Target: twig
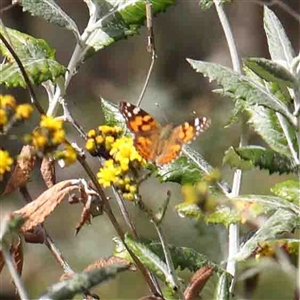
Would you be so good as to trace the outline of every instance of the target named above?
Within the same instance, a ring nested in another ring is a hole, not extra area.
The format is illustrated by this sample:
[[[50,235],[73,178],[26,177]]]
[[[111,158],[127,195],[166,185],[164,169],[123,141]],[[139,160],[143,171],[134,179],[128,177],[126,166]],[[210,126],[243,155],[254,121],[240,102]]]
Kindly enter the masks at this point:
[[[147,51],[151,53],[152,54],[151,58],[151,62],[149,68],[144,85],[136,105],[140,106],[144,96],[149,83],[152,72],[154,67],[155,61],[157,57],[156,52],[154,40],[153,20],[152,11],[152,3],[148,0],[146,0],[146,18],[147,22],[148,36]]]
[[[225,35],[227,42],[231,58],[233,69],[241,74],[241,69],[240,62],[238,54],[234,40],[231,28],[226,15],[224,11],[222,3],[218,0],[214,0],[215,7]],[[229,240],[228,263],[226,269],[233,277],[230,289],[231,293],[233,291],[235,280],[236,267],[236,263],[234,259],[235,254],[238,252],[240,243],[239,238],[239,224],[230,224],[229,229]],[[242,170],[236,170],[234,174],[233,181],[231,197],[235,197],[239,195],[242,178]],[[247,144],[247,137],[246,118],[244,115],[242,121],[242,131],[240,139],[240,146],[243,146]]]
[[[6,245],[3,245],[2,249],[2,253],[6,264],[17,289],[19,295],[22,300],[28,300],[30,299],[27,294],[26,290],[20,277],[16,269],[15,269],[13,261],[10,253]]]

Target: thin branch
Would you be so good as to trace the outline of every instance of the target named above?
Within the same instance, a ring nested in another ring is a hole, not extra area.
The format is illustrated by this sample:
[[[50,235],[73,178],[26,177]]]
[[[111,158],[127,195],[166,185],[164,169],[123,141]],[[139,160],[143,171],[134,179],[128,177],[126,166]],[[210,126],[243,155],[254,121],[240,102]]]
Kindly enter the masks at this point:
[[[19,295],[21,299],[22,300],[28,300],[30,299],[27,294],[26,290],[20,277],[15,267],[10,253],[5,244],[2,248],[2,253],[6,264],[17,289]]]
[[[234,70],[241,73],[241,67],[239,58],[231,28],[226,15],[224,11],[222,3],[218,0],[214,0],[215,7],[225,35],[227,42],[230,54],[233,67]],[[226,269],[233,277],[232,283],[230,289],[232,293],[235,281],[236,267],[236,263],[234,257],[239,250],[239,243],[240,245],[239,236],[239,224],[230,224],[229,229],[229,244],[228,263]],[[242,178],[242,170],[236,170],[234,174],[233,181],[231,197],[235,197],[239,195]],[[241,121],[242,131],[240,139],[240,146],[243,146],[247,144],[247,137],[246,118],[244,114]]]
[[[152,8],[152,3],[148,0],[146,0],[146,18],[147,22],[148,36],[147,51],[151,53],[151,61],[145,82],[138,100],[136,106],[140,106],[148,86],[152,73],[155,63],[156,58],[157,58],[154,39],[153,21]]]

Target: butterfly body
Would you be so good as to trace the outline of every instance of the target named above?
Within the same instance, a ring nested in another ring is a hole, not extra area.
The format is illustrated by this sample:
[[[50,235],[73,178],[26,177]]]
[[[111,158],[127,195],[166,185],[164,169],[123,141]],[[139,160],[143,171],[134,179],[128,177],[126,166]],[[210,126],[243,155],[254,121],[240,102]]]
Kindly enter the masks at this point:
[[[210,120],[204,117],[195,119],[177,126],[171,124],[161,125],[150,115],[143,110],[127,102],[121,102],[119,108],[125,119],[127,127],[134,135],[134,146],[141,156],[149,162],[154,163],[159,166],[167,164],[178,158],[180,156],[183,145],[192,141],[200,133],[207,129],[210,123]]]

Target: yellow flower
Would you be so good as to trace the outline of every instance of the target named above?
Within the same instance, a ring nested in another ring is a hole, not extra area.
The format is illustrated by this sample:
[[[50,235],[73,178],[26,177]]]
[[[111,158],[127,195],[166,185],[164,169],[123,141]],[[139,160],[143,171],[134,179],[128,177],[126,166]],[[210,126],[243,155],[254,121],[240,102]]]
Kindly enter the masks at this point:
[[[124,199],[130,201],[134,200],[134,195],[131,193],[124,193],[122,194],[124,198]]]
[[[3,109],[0,108],[0,126],[3,126],[7,124],[8,120],[6,113]]]
[[[87,134],[87,137],[90,138],[95,138],[96,136],[96,130],[92,129],[93,130],[89,130]]]
[[[45,147],[47,143],[47,138],[38,131],[34,131],[36,132],[33,132],[32,137],[32,142],[33,146],[37,149],[41,149]]]
[[[103,136],[99,135],[96,137],[96,141],[98,145],[101,145],[104,141],[104,140]]]
[[[117,181],[117,177],[120,173],[120,168],[114,165],[114,161],[112,159],[108,159],[110,160],[105,161],[103,168],[101,168],[97,174],[99,184],[100,183],[104,187],[108,187],[113,183]]]
[[[64,142],[65,138],[65,133],[63,129],[59,129],[61,130],[57,130],[53,132],[52,143],[56,145],[58,145]]]
[[[66,147],[64,151],[63,149],[62,159],[65,161],[66,165],[69,165],[76,161],[77,157],[77,153],[75,149],[70,145],[66,145]]]
[[[112,145],[112,148],[110,152],[110,155],[112,155],[116,161],[121,162],[124,160],[134,161],[135,160],[141,162],[145,161],[143,159],[138,153],[134,147],[132,138],[127,137],[123,136],[115,141]]]
[[[40,123],[40,126],[43,127],[53,130],[61,130],[63,125],[63,121],[61,120],[56,119],[51,116],[42,115]]]
[[[86,143],[85,146],[85,148],[89,151],[94,151],[95,149],[95,142],[93,138],[89,138]]]
[[[20,104],[22,105],[18,105],[16,109],[15,116],[18,119],[28,119],[32,113],[33,111],[33,107],[29,104]]]
[[[189,184],[187,184],[182,186],[182,193],[184,197],[184,202],[188,203],[192,203],[193,204],[197,203],[197,195],[195,187]]]
[[[115,132],[114,131],[114,127],[109,126],[105,125],[102,125],[98,127],[99,131],[103,133],[103,134],[107,134]]]
[[[0,175],[4,174],[5,172],[10,171],[11,167],[12,163],[13,165],[13,160],[10,156],[8,151],[2,150],[0,150]]]
[[[16,102],[15,98],[11,95],[0,95],[0,103],[1,107],[6,108],[4,107],[8,107],[15,108],[16,104]]]

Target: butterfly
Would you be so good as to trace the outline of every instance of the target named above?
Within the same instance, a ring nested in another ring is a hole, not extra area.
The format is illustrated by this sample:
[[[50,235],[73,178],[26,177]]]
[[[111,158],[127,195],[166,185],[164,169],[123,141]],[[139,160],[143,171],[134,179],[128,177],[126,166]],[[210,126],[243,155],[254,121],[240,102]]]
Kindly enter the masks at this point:
[[[173,161],[179,157],[181,153],[183,145],[188,143],[195,139],[198,135],[206,130],[210,126],[210,121],[207,117],[195,118],[194,120],[185,122],[177,126],[171,124],[167,124],[163,126],[150,115],[140,108],[127,102],[121,102],[119,105],[119,110],[125,119],[127,128],[134,134],[134,146],[140,155],[146,160],[159,166],[167,164]]]

